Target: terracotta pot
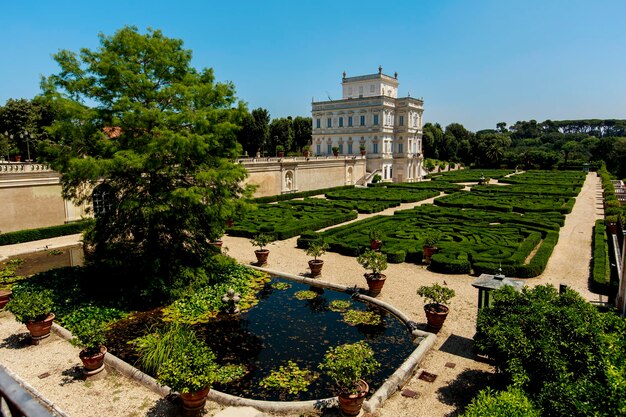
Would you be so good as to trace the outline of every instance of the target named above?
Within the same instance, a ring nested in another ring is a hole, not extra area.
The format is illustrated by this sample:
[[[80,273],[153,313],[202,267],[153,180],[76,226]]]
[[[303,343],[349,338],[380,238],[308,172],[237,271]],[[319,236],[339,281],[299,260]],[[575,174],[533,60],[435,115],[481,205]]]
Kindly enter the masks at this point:
[[[284,151],[277,151],[277,157],[284,157]]]
[[[359,380],[358,384],[359,392],[358,394],[344,395],[338,395],[339,406],[341,411],[342,415],[347,416],[357,416],[360,412],[362,405],[369,390],[369,386],[364,380]]]
[[[366,155],[366,150],[360,150],[360,154],[363,156]]]
[[[311,270],[311,276],[314,277],[321,275],[321,272],[324,262],[323,260],[309,260],[308,262],[310,270]]]
[[[21,155],[15,155],[14,157],[14,161],[17,162],[21,162]]]
[[[369,290],[369,295],[373,297],[379,295],[384,285],[386,279],[386,275],[382,274],[378,274],[378,276],[372,273],[365,273],[364,276],[367,282]]]
[[[0,310],[5,307],[5,306],[11,299],[12,291],[10,290],[0,290]]]
[[[434,333],[438,333],[442,327],[446,319],[449,312],[449,308],[444,305],[440,305],[445,311],[441,312],[437,312],[434,308],[435,304],[425,304],[424,309],[427,319],[427,329]]]
[[[376,251],[380,249],[382,245],[382,241],[378,240],[371,240],[370,242],[370,246],[372,250]]]
[[[83,363],[84,369],[84,373],[89,376],[94,375],[100,372],[104,369],[104,359],[108,349],[104,346],[100,346],[99,350],[100,351],[94,354],[90,353],[85,349],[81,350],[79,354],[80,359]]]
[[[210,388],[208,387],[196,392],[186,393],[181,393],[180,395],[183,405],[184,415],[188,417],[192,417],[201,415],[205,405]]]
[[[221,248],[223,245],[223,241],[219,240],[212,242],[209,243],[209,244],[216,247]]]
[[[270,252],[267,248],[262,250],[255,250],[255,254],[257,258],[257,265],[260,266],[267,264],[267,260]]]
[[[436,253],[438,249],[437,247],[431,246],[423,246],[423,263],[425,264],[429,264],[431,263],[432,255]]]
[[[333,155],[337,158],[339,154],[338,152],[333,152]]]
[[[310,151],[306,150],[303,151],[303,156],[305,157],[309,157],[310,155]]]
[[[53,321],[55,317],[54,313],[50,313],[44,320],[40,321],[30,321],[25,324],[30,333],[33,340],[39,340],[49,337]]]

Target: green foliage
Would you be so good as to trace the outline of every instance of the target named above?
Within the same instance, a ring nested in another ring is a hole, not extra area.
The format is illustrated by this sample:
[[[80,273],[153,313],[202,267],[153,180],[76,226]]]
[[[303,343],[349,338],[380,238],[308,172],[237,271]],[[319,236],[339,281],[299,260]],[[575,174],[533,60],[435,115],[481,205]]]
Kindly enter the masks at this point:
[[[251,239],[251,244],[254,246],[259,247],[259,250],[264,250],[266,246],[274,240],[272,236],[268,234],[262,233],[260,233],[256,235]]]
[[[288,361],[286,366],[281,365],[278,369],[272,370],[269,376],[260,381],[259,385],[266,389],[276,390],[290,394],[297,394],[303,391],[308,391],[308,387],[312,381],[313,381],[319,377],[311,371],[300,369],[298,365],[292,361]]]
[[[316,298],[320,295],[316,292],[311,290],[301,290],[303,291],[298,291],[293,295],[299,300],[311,300]]]
[[[435,247],[441,238],[441,234],[442,235],[440,231],[435,229],[428,229],[424,235],[424,239],[423,241],[425,246],[431,247]]]
[[[130,342],[135,348],[139,356],[139,362],[144,370],[154,375],[157,373],[161,365],[169,358],[183,354],[185,346],[196,343],[196,335],[189,327],[175,323],[157,330]]]
[[[382,235],[379,230],[375,228],[371,228],[370,230],[369,228],[369,237],[370,241],[380,241]]]
[[[417,295],[423,297],[427,303],[435,303],[435,309],[439,309],[440,305],[444,305],[448,303],[455,295],[455,291],[451,288],[442,286],[437,283],[427,286],[420,286],[417,291]]]
[[[215,361],[215,355],[205,344],[197,339],[193,331],[187,329],[184,331],[178,330],[174,331],[176,335],[171,341],[172,346],[168,355],[162,355],[162,361],[158,367],[157,374],[157,379],[160,384],[169,386],[171,389],[180,393],[189,393],[196,392],[211,386],[218,380],[217,370],[218,366]]]
[[[362,341],[351,344],[346,344],[334,347],[330,347],[325,353],[324,360],[318,367],[334,381],[339,394],[354,394],[358,393],[357,384],[359,380],[365,378],[376,370],[380,366],[374,357],[374,352],[368,344]]]
[[[595,223],[593,237],[593,256],[592,281],[595,289],[603,291],[605,294],[608,290],[608,285],[610,281],[609,247],[607,241],[606,228],[604,220],[597,220]]]
[[[227,384],[236,380],[243,378],[248,372],[248,371],[245,365],[237,364],[227,364],[225,365],[220,365],[217,369],[215,375],[215,382],[221,384]]]
[[[626,370],[626,321],[612,311],[603,313],[570,289],[561,294],[551,285],[533,287],[517,292],[508,286],[492,293],[493,303],[491,307],[480,310],[477,322],[477,334],[474,339],[476,348],[493,359],[497,368],[511,384],[519,388],[544,411],[542,415],[550,417],[557,416],[622,415],[625,410],[623,374]]]
[[[490,169],[463,169],[461,170],[451,171],[443,173],[432,175],[432,180],[435,181],[458,182],[479,182],[482,176],[489,178],[500,179],[515,171],[510,170]]]
[[[541,413],[525,395],[523,391],[509,386],[506,391],[496,392],[489,388],[480,391],[468,406],[461,417],[540,417]]]
[[[290,284],[286,282],[274,282],[270,285],[273,289],[282,290],[286,290],[290,288],[291,288],[291,284]]]
[[[344,300],[334,300],[329,303],[329,309],[334,312],[343,312],[350,308],[352,304],[350,301]]]
[[[420,201],[437,196],[439,192],[435,190],[429,189],[401,188],[393,187],[389,188],[379,187],[371,187],[366,189],[358,188],[335,191],[330,191],[325,194],[328,199],[335,200],[383,201],[398,201],[402,203],[407,203]]]
[[[79,346],[92,352],[97,352],[99,347],[106,344],[106,333],[107,325],[112,322],[124,318],[127,314],[119,309],[94,306],[85,306],[79,308],[60,318],[58,321],[73,334],[74,338],[71,341],[74,345]]]
[[[0,234],[0,246],[5,245],[14,244],[38,240],[67,235],[81,233],[92,224],[92,220],[86,220],[82,221],[70,223],[62,225],[33,229],[24,230]]]
[[[91,353],[98,353],[100,346],[104,346],[106,342],[106,325],[101,321],[94,319],[89,320],[83,320],[77,323],[73,328],[72,335],[75,337],[69,341],[74,345],[80,347]]]
[[[211,318],[216,316],[225,306],[222,297],[231,288],[240,294],[241,298],[239,305],[240,310],[245,311],[257,303],[256,293],[262,288],[269,279],[265,274],[251,269],[239,264],[230,264],[225,266],[209,285],[204,286],[189,294],[178,299],[162,310],[164,321],[192,324],[207,322]]]
[[[343,321],[352,326],[365,325],[376,326],[381,324],[382,320],[380,315],[373,311],[349,310],[342,314]]]
[[[372,179],[372,183],[376,184],[381,182],[382,180],[382,176],[379,174],[375,174]]]
[[[321,237],[318,239],[310,242],[309,246],[305,251],[308,256],[313,256],[316,261],[318,257],[323,255],[329,247],[329,246]]]
[[[44,319],[51,313],[53,304],[52,297],[52,291],[48,290],[34,290],[24,289],[16,285],[13,289],[12,300],[8,303],[7,308],[15,317],[17,321],[24,323],[31,321],[39,321]]]
[[[357,262],[365,269],[371,271],[372,275],[379,276],[382,271],[386,270],[388,266],[387,261],[387,256],[383,253],[374,251],[367,249],[364,253],[360,254],[357,258]]]
[[[0,271],[0,288],[8,288],[13,284],[25,278],[21,276],[15,275],[18,268],[24,261],[20,258],[15,258],[5,262],[3,267]]]
[[[79,53],[63,50],[54,55],[61,72],[42,81],[44,97],[59,113],[49,132],[57,142],[47,143],[46,157],[61,174],[63,196],[79,204],[91,202],[93,187],[106,187],[111,208],[96,217],[95,225],[83,236],[92,261],[131,272],[115,283],[154,298],[171,298],[170,289],[184,287],[187,279],[196,277],[188,271],[200,268],[213,252],[211,243],[223,235],[227,219],[238,219],[247,206],[241,198],[249,196],[251,190],[243,185],[247,174],[243,166],[230,161],[241,153],[235,136],[246,107],[236,101],[233,84],[216,82],[212,69],[197,70],[191,66],[191,51],[184,49],[182,41],[165,37],[160,30],[150,30],[141,35],[135,27],[124,27],[111,36],[101,35],[99,47],[93,50],[84,49]]]
[[[446,193],[450,193],[461,190],[465,187],[461,184],[457,184],[449,182],[439,181],[421,181],[423,182],[405,183],[390,183],[368,184],[368,187],[374,187],[378,188],[383,187],[390,189],[397,188],[404,188],[414,190],[432,190],[441,191]]]
[[[271,196],[259,197],[252,199],[251,201],[258,204],[275,202],[295,199],[300,198],[308,197],[316,195],[322,195],[329,191],[347,189],[352,189],[356,187],[353,185],[345,185],[347,186],[342,186],[320,189],[284,194],[280,194]]]

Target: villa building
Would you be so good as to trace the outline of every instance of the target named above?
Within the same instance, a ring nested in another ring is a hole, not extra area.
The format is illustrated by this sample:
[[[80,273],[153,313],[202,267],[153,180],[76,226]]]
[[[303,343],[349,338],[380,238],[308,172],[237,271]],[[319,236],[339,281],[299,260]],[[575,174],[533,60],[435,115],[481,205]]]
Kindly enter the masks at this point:
[[[377,74],[349,77],[343,72],[342,85],[343,93],[342,100],[312,101],[312,150],[315,155],[331,155],[335,147],[341,156],[360,155],[360,151],[364,146],[366,153],[368,179],[378,173],[384,182],[414,182],[422,179],[422,126],[423,100],[409,97],[398,98],[398,84],[397,73],[392,77],[382,73],[380,66]]]

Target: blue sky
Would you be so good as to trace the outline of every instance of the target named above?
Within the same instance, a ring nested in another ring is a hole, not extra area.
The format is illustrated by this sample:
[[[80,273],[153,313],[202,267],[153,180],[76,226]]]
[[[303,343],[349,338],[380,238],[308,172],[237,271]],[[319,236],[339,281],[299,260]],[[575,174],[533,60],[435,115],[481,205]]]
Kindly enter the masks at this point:
[[[275,117],[310,115],[311,99],[341,98],[341,74],[345,70],[349,76],[375,73],[380,64],[388,75],[398,71],[401,96],[423,97],[425,101],[424,120],[445,125],[458,121],[471,130],[492,128],[500,121],[593,118],[626,118],[626,1],[595,1],[561,0],[489,1],[397,0],[393,2],[369,1],[204,1],[159,1],[26,1],[3,2],[0,23],[0,105],[10,98],[30,98],[39,93],[39,78],[59,71],[51,56],[60,49],[97,48],[99,32],[110,35],[125,25],[162,29],[166,36],[183,39],[186,47],[193,50],[193,66],[214,68],[217,79],[233,81],[239,97],[251,108],[264,107]]]

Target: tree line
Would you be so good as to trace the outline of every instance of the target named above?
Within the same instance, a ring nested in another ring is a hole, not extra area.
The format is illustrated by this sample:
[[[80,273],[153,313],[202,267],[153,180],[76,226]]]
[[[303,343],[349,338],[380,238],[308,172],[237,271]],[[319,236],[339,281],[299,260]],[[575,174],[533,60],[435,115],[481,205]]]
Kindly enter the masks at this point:
[[[584,120],[571,120],[538,122],[534,120],[517,122],[510,126],[503,122],[497,124],[495,129],[488,129],[471,132],[458,123],[452,123],[444,128],[439,124],[426,123],[423,128],[423,150],[425,157],[457,162],[481,168],[518,167],[527,169],[534,168],[544,169],[576,167],[583,163],[605,162],[609,171],[621,178],[626,177],[626,120],[605,119],[586,119]]]

